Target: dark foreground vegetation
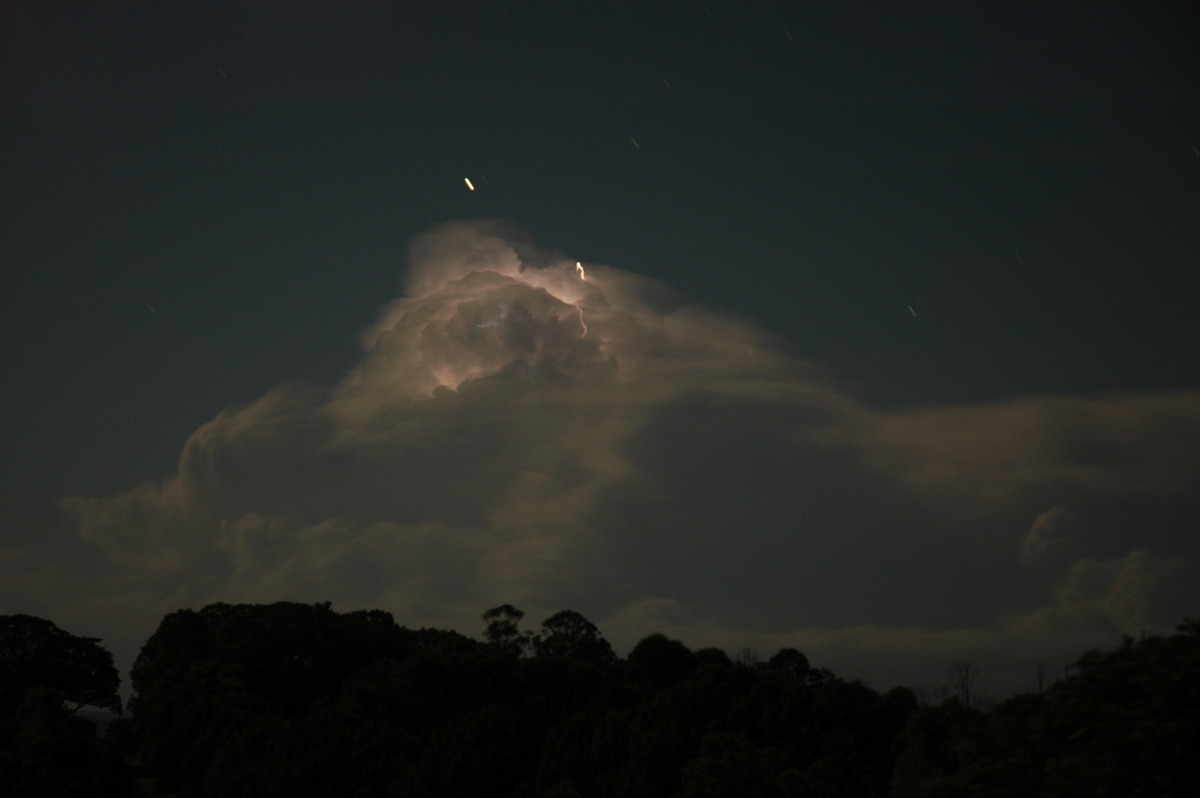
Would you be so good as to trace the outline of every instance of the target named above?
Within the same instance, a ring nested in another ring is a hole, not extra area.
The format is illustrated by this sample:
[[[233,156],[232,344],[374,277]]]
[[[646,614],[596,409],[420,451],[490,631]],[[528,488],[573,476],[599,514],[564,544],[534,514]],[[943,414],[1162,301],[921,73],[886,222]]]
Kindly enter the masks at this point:
[[[1172,637],[1127,638],[1115,651],[1086,653],[1067,676],[1038,694],[1019,695],[984,711],[956,698],[922,707],[907,687],[882,693],[811,666],[801,652],[784,648],[765,662],[733,661],[719,649],[692,650],[659,634],[646,637],[621,661],[591,622],[569,610],[549,618],[536,636],[518,629],[522,613],[507,604],[484,614],[486,643],[442,630],[402,628],[385,611],[334,613],[328,605],[215,605],[172,613],[145,644],[132,669],[132,717],[113,721],[104,740],[75,712],[83,703],[121,711],[112,659],[93,639],[72,637],[47,621],[27,616],[0,616],[0,794],[12,796],[353,796],[689,798],[730,796],[1180,796],[1200,794],[1200,772],[1187,754],[1200,733],[1200,622],[1186,622]]]

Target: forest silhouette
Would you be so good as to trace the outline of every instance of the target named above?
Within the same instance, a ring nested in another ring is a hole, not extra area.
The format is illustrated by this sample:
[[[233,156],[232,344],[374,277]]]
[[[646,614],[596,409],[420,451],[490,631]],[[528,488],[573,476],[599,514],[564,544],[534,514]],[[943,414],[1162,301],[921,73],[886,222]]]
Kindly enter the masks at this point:
[[[1087,652],[1055,683],[986,707],[973,698],[970,667],[956,664],[957,690],[939,704],[920,703],[911,688],[897,687],[884,694],[811,665],[803,653],[786,647],[764,661],[711,648],[695,650],[655,632],[620,659],[592,622],[569,609],[544,620],[536,633],[520,628],[524,613],[508,604],[485,611],[483,641],[442,629],[407,629],[382,610],[335,613],[330,604],[278,603],[267,605],[216,604],[169,613],[145,643],[131,670],[130,715],[110,722],[104,737],[75,712],[85,703],[121,713],[118,674],[97,639],[73,637],[45,619],[0,615],[0,793],[11,796],[307,796],[529,798],[710,798],[718,796],[1155,796],[1200,794],[1200,779],[1187,754],[1200,731],[1200,621],[1186,621],[1170,636],[1125,637],[1114,650]]]

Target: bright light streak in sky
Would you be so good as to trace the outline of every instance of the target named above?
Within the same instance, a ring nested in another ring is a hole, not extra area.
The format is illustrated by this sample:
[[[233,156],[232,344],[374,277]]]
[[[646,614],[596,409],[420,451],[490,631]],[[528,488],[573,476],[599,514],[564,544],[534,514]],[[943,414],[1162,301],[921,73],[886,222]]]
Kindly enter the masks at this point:
[[[469,190],[474,191],[475,187],[472,182],[469,178],[464,178],[465,183],[469,189]]]
[[[588,333],[588,328],[584,316],[583,310],[577,302],[574,306],[578,312],[580,322],[582,329],[582,333],[581,337],[587,337]]]

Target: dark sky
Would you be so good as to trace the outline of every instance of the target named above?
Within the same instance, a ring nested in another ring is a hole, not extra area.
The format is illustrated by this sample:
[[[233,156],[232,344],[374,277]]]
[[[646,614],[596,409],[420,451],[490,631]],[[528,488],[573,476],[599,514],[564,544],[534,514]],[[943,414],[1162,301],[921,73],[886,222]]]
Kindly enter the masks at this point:
[[[481,611],[508,600],[545,614],[571,605],[626,645],[660,628],[693,645],[797,645],[814,660],[878,684],[937,679],[960,654],[994,666],[997,689],[1016,689],[1028,664],[1194,615],[1200,477],[1200,79],[1199,19],[1189,3],[983,3],[535,0],[98,3],[17,0],[0,11],[0,242],[3,407],[0,612],[44,614],[74,632],[104,637],[127,660],[166,610],[216,600],[334,600],[337,607],[382,606],[404,623],[444,623],[474,634]],[[515,246],[525,265],[596,264],[593,294],[554,299],[599,321],[586,340],[495,254],[510,230],[448,221],[511,219],[544,249]],[[409,246],[435,227],[422,269],[464,277],[456,262],[489,263],[516,286],[472,282],[470,295],[404,288]],[[428,395],[404,352],[416,340],[424,368],[473,369],[452,395]],[[447,339],[383,309],[402,295],[424,303]],[[891,670],[877,664],[897,651],[917,652]],[[384,336],[364,355],[364,329]],[[378,389],[400,384],[392,407]],[[389,571],[381,551],[408,562]]]

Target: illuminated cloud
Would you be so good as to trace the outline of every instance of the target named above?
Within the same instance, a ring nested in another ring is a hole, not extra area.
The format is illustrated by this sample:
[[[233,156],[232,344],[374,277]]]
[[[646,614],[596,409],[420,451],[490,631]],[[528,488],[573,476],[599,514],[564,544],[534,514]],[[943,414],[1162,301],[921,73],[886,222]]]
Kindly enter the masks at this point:
[[[1030,398],[977,406],[930,406],[889,413],[869,409],[760,329],[716,311],[687,303],[659,283],[632,274],[539,249],[512,229],[491,222],[447,224],[412,244],[405,296],[388,305],[364,337],[363,361],[340,384],[326,388],[279,387],[247,406],[227,409],[189,437],[176,474],[113,497],[64,499],[63,511],[84,540],[107,554],[120,576],[107,584],[114,596],[156,596],[151,607],[216,601],[333,600],[341,607],[386,607],[404,623],[453,625],[472,633],[484,608],[511,601],[535,615],[571,607],[593,618],[619,644],[627,645],[661,625],[695,645],[738,643],[808,645],[834,662],[860,654],[897,656],[915,646],[937,650],[1018,639],[1045,642],[1047,626],[1127,629],[1161,621],[1181,606],[1145,598],[1197,552],[1182,530],[1194,517],[1200,461],[1200,398],[1191,394],[1074,399]],[[1029,567],[1060,581],[1029,580]]]
[[[1125,634],[1135,634],[1171,623],[1171,612],[1179,605],[1180,591],[1184,584],[1196,585],[1196,569],[1180,558],[1158,556],[1139,548],[1122,557],[1106,558],[1089,557],[1075,563],[1055,582],[1052,599],[1048,605],[1024,616],[1013,617],[1010,622],[1018,628],[1053,633],[1065,633],[1104,628]]]
[[[1019,557],[1023,565],[1032,570],[1041,572],[1056,570],[1068,555],[1071,545],[1070,536],[1078,525],[1078,514],[1067,507],[1055,507],[1038,515],[1020,545]]]

